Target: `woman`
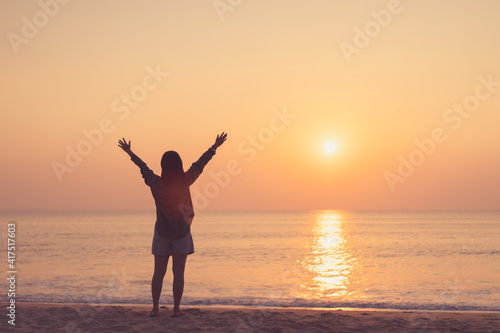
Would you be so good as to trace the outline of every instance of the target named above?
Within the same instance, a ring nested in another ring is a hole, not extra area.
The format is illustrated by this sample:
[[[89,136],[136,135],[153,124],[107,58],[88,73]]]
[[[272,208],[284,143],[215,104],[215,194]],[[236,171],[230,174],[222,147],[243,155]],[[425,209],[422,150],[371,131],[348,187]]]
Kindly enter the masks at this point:
[[[179,309],[184,287],[184,274],[187,255],[194,253],[194,247],[190,227],[194,216],[194,212],[189,188],[202,172],[204,167],[216,152],[217,148],[223,144],[227,138],[227,134],[223,133],[217,136],[214,144],[200,157],[198,161],[192,164],[188,171],[184,172],[181,158],[176,151],[168,151],[164,153],[161,162],[162,172],[159,178],[140,158],[131,151],[131,143],[122,138],[117,144],[130,156],[132,161],[139,167],[146,184],[150,187],[156,206],[156,220],[152,246],[152,252],[155,258],[155,266],[151,286],[153,306],[150,316],[155,317],[159,316],[159,300],[162,288],[163,279],[166,272],[169,257],[172,256],[173,260],[172,268],[173,272],[173,292],[174,300],[173,317],[179,317],[185,314]]]

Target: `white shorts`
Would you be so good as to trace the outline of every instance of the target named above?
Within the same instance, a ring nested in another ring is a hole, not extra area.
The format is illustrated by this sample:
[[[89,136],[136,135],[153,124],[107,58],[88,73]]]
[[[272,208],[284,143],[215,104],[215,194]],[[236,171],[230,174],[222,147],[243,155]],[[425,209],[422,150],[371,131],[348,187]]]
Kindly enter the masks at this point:
[[[180,239],[175,240],[171,240],[163,238],[156,230],[154,227],[154,234],[152,244],[152,254],[157,255],[185,254],[189,255],[190,254],[194,253],[194,244],[190,230],[186,236]]]

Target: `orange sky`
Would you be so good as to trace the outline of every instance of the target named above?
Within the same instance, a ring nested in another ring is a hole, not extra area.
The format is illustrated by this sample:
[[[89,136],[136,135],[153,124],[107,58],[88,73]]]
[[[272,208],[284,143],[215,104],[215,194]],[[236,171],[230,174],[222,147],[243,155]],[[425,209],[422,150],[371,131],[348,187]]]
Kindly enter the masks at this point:
[[[121,136],[131,140],[133,150],[158,174],[160,158],[165,150],[178,150],[187,168],[212,144],[217,133],[228,131],[229,137],[192,189],[197,209],[500,209],[500,63],[500,2],[493,0],[480,1],[306,1],[67,1],[46,0],[42,1],[0,1],[1,48],[1,119],[0,209],[148,209],[155,206],[137,168],[116,145]],[[322,146],[331,139],[339,147],[333,155],[326,154]],[[68,157],[68,149],[76,151],[80,157]]]

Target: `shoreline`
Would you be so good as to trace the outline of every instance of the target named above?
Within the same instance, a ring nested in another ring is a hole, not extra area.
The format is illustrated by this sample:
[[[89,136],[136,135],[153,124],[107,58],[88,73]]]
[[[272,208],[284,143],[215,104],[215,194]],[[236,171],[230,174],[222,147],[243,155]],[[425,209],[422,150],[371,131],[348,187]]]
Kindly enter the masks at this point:
[[[198,304],[188,304],[184,305],[180,305],[186,308],[196,308],[219,309],[232,309],[265,310],[269,311],[274,309],[279,310],[291,310],[334,311],[354,311],[385,312],[383,311],[394,312],[420,312],[453,313],[475,313],[479,314],[483,313],[500,314],[500,310],[488,310],[438,309],[406,309],[384,308],[372,308],[368,307],[364,308],[346,307],[334,307],[330,308],[324,307],[295,307],[256,305],[244,305]],[[45,306],[48,305],[54,305],[77,306],[81,305],[97,307],[113,306],[134,307],[150,306],[150,304],[136,303],[92,303],[86,302],[82,303],[66,302],[42,302],[16,301],[16,305],[26,305],[33,304]]]
[[[16,326],[7,324],[8,317],[4,315],[3,327],[10,326],[20,332],[145,332],[165,332],[165,328],[169,326],[169,331],[178,332],[303,332],[307,333],[318,332],[493,332],[500,333],[500,312],[440,311],[369,309],[308,309],[220,306],[180,306],[186,315],[179,318],[171,318],[172,306],[160,307],[160,317],[152,318],[148,316],[152,305],[138,304],[125,304],[111,305],[80,303],[42,303],[16,302]]]

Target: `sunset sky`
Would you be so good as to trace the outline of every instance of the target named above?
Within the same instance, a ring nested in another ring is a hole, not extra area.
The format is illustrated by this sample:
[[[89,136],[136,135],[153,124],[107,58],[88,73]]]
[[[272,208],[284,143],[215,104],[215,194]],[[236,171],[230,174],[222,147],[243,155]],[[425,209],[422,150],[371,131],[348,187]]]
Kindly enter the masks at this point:
[[[151,209],[155,204],[137,168],[116,144],[121,137],[132,141],[132,150],[160,175],[160,158],[167,149],[179,151],[186,169],[213,143],[218,132],[228,132],[228,138],[191,189],[197,209],[500,209],[500,2],[495,0],[473,1],[446,0],[332,1],[257,0],[183,1],[78,0],[0,1],[1,122],[0,209]],[[338,147],[331,155],[323,147],[331,141]]]

